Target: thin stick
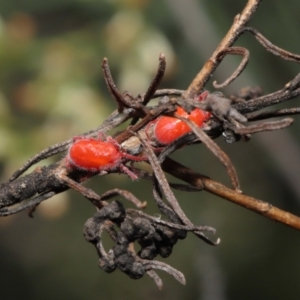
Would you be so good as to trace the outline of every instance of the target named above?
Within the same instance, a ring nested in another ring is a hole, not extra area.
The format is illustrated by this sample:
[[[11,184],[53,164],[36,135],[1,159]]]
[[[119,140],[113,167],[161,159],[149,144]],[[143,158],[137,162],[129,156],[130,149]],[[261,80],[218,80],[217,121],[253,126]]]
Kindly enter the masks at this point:
[[[248,31],[252,33],[259,42],[266,50],[270,52],[274,55],[281,57],[282,59],[298,63],[300,63],[300,55],[294,54],[279,47],[273,44],[267,39],[258,31],[255,29],[251,27],[246,27],[242,30],[244,31]]]
[[[275,121],[263,122],[259,124],[252,125],[245,127],[238,128],[234,129],[234,132],[241,135],[250,134],[261,132],[277,130],[282,129],[286,127],[291,125],[293,123],[293,119],[291,118],[287,118],[277,121]]]
[[[151,99],[155,93],[161,82],[165,72],[166,67],[166,63],[165,56],[162,52],[159,57],[159,64],[158,69],[155,76],[150,84],[150,85],[144,96],[143,102],[143,106],[144,104],[146,106]]]
[[[167,158],[162,164],[163,170],[176,177],[192,185],[197,186],[203,186],[205,190],[229,201],[253,211],[274,221],[276,221],[295,229],[300,230],[300,219],[299,217],[288,212],[282,210],[268,203],[258,199],[238,193],[231,189],[209,178],[205,177],[198,173],[193,171],[177,162],[169,158]]]
[[[175,115],[177,118],[187,123],[192,130],[202,143],[206,145],[209,150],[220,160],[225,167],[234,187],[237,192],[241,193],[238,177],[235,168],[230,159],[224,151],[205,133],[201,128],[197,127],[195,123],[186,118],[181,117],[177,115]]]
[[[249,60],[250,53],[249,52],[246,48],[240,47],[230,47],[220,52],[219,56],[220,56],[222,60],[224,55],[224,58],[226,54],[233,55],[238,55],[243,56],[243,58],[241,62],[237,68],[230,77],[226,79],[223,83],[219,84],[215,81],[213,82],[213,86],[218,89],[226,87],[228,85],[238,77],[243,71],[247,65]]]
[[[166,198],[172,208],[177,215],[184,224],[190,226],[194,226],[185,214],[181,208],[174,194],[171,189],[165,176],[160,166],[159,161],[148,142],[145,138],[140,135],[138,136],[145,147],[145,151],[152,167],[153,171]],[[212,245],[216,245],[220,243],[220,239],[218,238],[215,243],[208,238],[200,231],[193,232],[194,234],[206,242]]]
[[[300,114],[300,108],[290,108],[288,109],[281,109],[274,111],[268,111],[255,113],[247,115],[248,122],[249,121],[254,121],[268,119],[268,118],[281,117],[283,116]]]
[[[104,78],[108,89],[111,95],[112,95],[118,106],[118,111],[121,112],[126,108],[130,107],[130,101],[127,101],[119,91],[116,86],[113,80],[110,70],[108,62],[108,59],[105,57],[103,60],[102,65],[102,69],[104,74]]]

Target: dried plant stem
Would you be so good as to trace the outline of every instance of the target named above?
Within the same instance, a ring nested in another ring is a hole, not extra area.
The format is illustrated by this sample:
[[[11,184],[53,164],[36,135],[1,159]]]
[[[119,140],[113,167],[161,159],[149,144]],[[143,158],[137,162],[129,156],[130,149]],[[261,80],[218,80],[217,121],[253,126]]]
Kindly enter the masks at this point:
[[[229,157],[227,155],[209,136],[200,128],[196,126],[193,122],[186,118],[182,118],[182,117],[176,115],[176,117],[188,124],[192,130],[202,143],[204,143],[208,148],[222,163],[225,167],[234,187],[237,192],[241,193],[240,186],[237,173],[234,166],[231,161]]]
[[[293,115],[300,114],[300,108],[289,108],[287,109],[281,109],[274,111],[266,111],[262,112],[254,113],[250,115],[247,115],[248,120],[251,121],[264,120],[262,119],[277,117],[287,116]]]
[[[232,190],[217,182],[207,178],[203,179],[204,189],[210,192],[221,197],[230,201],[253,211],[270,219],[281,223],[291,227],[295,229],[300,230],[300,218],[288,212],[282,210],[268,203],[252,197],[237,193],[233,190]]]
[[[219,55],[223,60],[223,56],[230,54],[231,55],[238,55],[243,56],[243,58],[240,64],[230,77],[226,79],[223,83],[219,84],[215,80],[213,83],[214,88],[219,89],[226,87],[228,85],[238,77],[243,71],[247,65],[249,60],[250,52],[246,49],[242,47],[231,47],[224,50],[224,53],[221,52]]]
[[[300,230],[300,218],[288,212],[282,210],[268,203],[243,194],[238,193],[231,189],[223,185],[188,168],[169,158],[167,158],[162,164],[163,170],[176,177],[194,186],[201,186],[206,191],[216,195],[229,201],[244,207],[268,218],[274,221],[279,222],[295,229]]]

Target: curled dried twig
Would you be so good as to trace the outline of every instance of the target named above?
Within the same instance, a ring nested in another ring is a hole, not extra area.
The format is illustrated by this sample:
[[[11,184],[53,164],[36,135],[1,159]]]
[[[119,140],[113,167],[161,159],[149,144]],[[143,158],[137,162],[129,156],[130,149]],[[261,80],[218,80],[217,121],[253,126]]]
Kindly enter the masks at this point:
[[[195,123],[186,118],[183,118],[179,116],[175,116],[178,118],[188,124],[200,141],[204,143],[207,147],[222,163],[225,167],[230,178],[234,188],[237,192],[241,193],[240,186],[237,174],[234,166],[229,158],[226,154],[208,135],[200,128],[195,125]]]
[[[178,281],[182,284],[185,285],[186,281],[184,276],[181,272],[162,262],[156,261],[148,261],[144,260],[143,262],[147,270],[150,269],[158,269],[170,274],[171,275]]]
[[[226,79],[223,83],[219,84],[215,81],[213,82],[213,86],[218,89],[226,87],[228,85],[238,77],[243,71],[247,65],[249,60],[250,53],[249,52],[246,48],[240,47],[230,47],[221,51],[220,52],[218,56],[219,56],[221,60],[226,56],[224,55],[239,55],[243,57],[243,58],[241,62],[238,67],[231,76]]]
[[[168,273],[181,283],[185,284],[184,274],[165,263],[153,260],[159,253],[163,257],[167,257],[172,253],[172,249],[178,240],[186,237],[181,233],[187,231],[205,230],[214,231],[214,229],[209,227],[205,228],[187,226],[174,224],[164,221],[159,218],[155,218],[134,209],[125,209],[123,205],[118,201],[113,201],[109,204],[107,204],[97,211],[95,215],[86,221],[83,232],[86,241],[93,244],[97,251],[99,258],[99,264],[100,268],[109,273],[114,271],[116,268],[125,273],[130,277],[136,279],[140,278],[145,274],[149,275],[157,285],[161,289],[163,282],[153,269],[158,269]],[[106,251],[102,241],[102,236],[105,230],[115,244],[109,251]],[[134,242],[138,242],[141,248],[138,252],[135,251]]]
[[[180,220],[186,225],[193,226],[193,225],[182,210],[170,187],[160,166],[159,160],[157,158],[151,147],[146,139],[140,135],[138,135],[144,146],[147,154],[148,159],[152,167],[153,171],[162,190],[168,202]],[[206,242],[212,245],[216,245],[220,243],[220,238],[215,243],[208,238],[201,232],[199,231],[193,233]]]
[[[300,63],[300,55],[294,54],[279,47],[273,44],[267,39],[257,30],[251,27],[244,27],[241,31],[241,33],[246,31],[251,32],[263,47],[274,55],[281,57],[282,59],[298,63]]]

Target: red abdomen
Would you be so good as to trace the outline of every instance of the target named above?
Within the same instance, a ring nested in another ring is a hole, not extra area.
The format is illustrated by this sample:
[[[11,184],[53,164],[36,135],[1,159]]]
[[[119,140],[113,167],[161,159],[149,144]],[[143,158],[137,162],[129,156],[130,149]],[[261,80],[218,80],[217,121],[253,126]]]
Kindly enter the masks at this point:
[[[154,134],[159,143],[164,144],[168,144],[172,142],[187,133],[191,132],[190,127],[185,122],[175,118],[166,116],[163,116],[158,119],[155,125]],[[176,111],[177,115],[187,118],[192,121],[198,126],[201,127],[206,120],[210,117],[210,113],[197,108],[195,109],[189,114],[182,108],[178,107]]]
[[[109,169],[113,168],[118,165],[121,159],[121,154],[119,150],[113,143],[89,138],[83,138],[74,142],[70,148],[67,156],[70,164],[76,168],[88,171],[94,172],[98,172],[102,170]]]

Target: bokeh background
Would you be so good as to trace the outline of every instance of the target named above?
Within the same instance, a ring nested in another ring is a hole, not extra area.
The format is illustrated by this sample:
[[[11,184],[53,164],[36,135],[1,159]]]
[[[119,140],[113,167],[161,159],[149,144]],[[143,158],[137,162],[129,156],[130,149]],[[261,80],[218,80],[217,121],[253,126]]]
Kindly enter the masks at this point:
[[[102,58],[108,56],[113,75],[120,90],[137,94],[145,91],[157,67],[159,52],[166,53],[167,71],[161,87],[185,89],[228,30],[235,15],[244,7],[246,0],[211,1],[207,0],[54,0],[50,1],[30,0],[0,0],[0,168],[1,182],[6,181],[13,172],[29,158],[46,147],[96,127],[105,119],[115,106],[105,86],[101,69]],[[28,299],[79,299],[197,299],[202,300],[297,299],[300,292],[300,233],[204,192],[193,194],[175,192],[183,208],[194,223],[215,226],[222,241],[218,248],[207,245],[192,235],[177,244],[171,257],[164,261],[185,273],[187,285],[182,286],[166,273],[160,273],[164,282],[164,290],[158,291],[152,280],[146,277],[136,281],[117,271],[108,275],[97,267],[97,256],[92,246],[84,241],[82,234],[83,223],[94,214],[94,209],[84,198],[72,190],[48,200],[39,206],[33,219],[28,218],[26,212],[0,219],[0,293],[3,300]],[[227,145],[219,138],[218,143],[228,154],[236,166],[244,192],[300,216],[300,187],[299,183],[300,161],[299,118],[295,117],[295,124],[290,128],[276,132],[254,135],[250,142]],[[261,86],[266,93],[280,89],[299,72],[299,66],[276,57],[265,51],[249,33],[240,38],[237,44],[248,48],[252,54],[246,72],[223,92],[231,93],[245,86]],[[300,53],[299,31],[300,27],[300,2],[295,0],[264,1],[250,24],[274,43],[292,52]],[[173,157],[202,173],[229,185],[229,179],[219,161],[201,144],[177,152]],[[111,175],[104,178],[93,178],[87,185],[101,193],[115,186],[128,189],[148,203],[147,213],[158,213],[152,204],[151,187],[146,181],[132,182],[124,175]],[[214,76],[220,82],[238,66],[239,58],[226,58]],[[298,98],[278,107],[299,107]],[[41,163],[48,164],[62,158],[62,154]]]

